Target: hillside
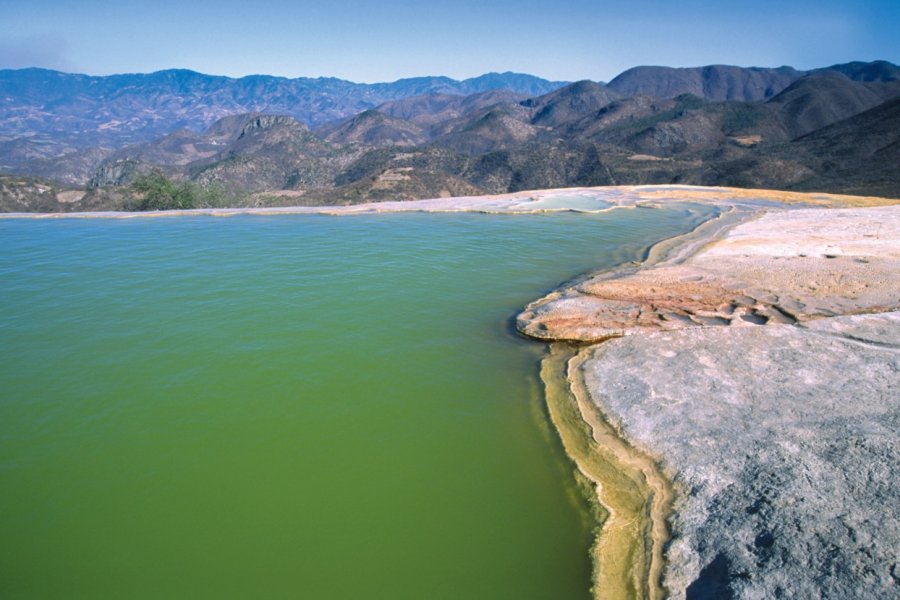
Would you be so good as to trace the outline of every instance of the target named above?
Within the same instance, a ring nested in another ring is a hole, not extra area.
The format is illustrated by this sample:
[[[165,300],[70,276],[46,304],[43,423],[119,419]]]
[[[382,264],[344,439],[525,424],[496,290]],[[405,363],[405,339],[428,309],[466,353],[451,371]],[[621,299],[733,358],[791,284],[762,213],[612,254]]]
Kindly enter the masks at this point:
[[[897,86],[883,83],[865,83],[853,80],[838,71],[825,71],[803,77],[793,83],[768,102],[777,106],[782,115],[787,134],[791,139],[801,136],[879,105],[886,99],[900,91]]]
[[[378,106],[375,110],[387,115],[412,122],[422,127],[429,128],[466,115],[478,110],[505,103],[516,103],[528,98],[528,96],[507,90],[492,90],[465,96],[446,94],[425,94],[388,102]]]
[[[393,117],[373,109],[365,111],[348,119],[324,126],[315,132],[329,142],[341,144],[391,145],[406,145],[413,146],[426,142],[427,136],[421,127],[409,121]]]
[[[312,126],[355,114],[388,101],[429,93],[467,95],[500,89],[531,96],[545,93],[564,85],[529,75],[510,73],[493,73],[460,81],[444,77],[426,77],[403,79],[391,83],[361,84],[333,78],[289,78],[255,75],[237,79],[203,74],[185,70],[172,70],[143,74],[92,76],[37,69],[0,70],[0,137],[38,137],[45,140],[73,144],[79,147],[98,146],[117,146],[150,140],[182,128],[198,131],[227,115],[255,112],[289,115],[302,122]]]
[[[830,125],[800,138],[792,145],[792,149],[802,152],[802,162],[817,175],[797,188],[816,189],[825,187],[849,193],[860,193],[898,197],[900,189],[900,96],[862,113]]]
[[[691,68],[680,68],[645,66],[629,69],[610,81],[608,87],[626,98],[641,95],[659,98],[673,98],[683,94],[690,94],[711,101],[760,101],[772,97],[804,74],[790,67],[770,68],[746,68],[722,65]]]
[[[155,139],[113,148],[79,149],[73,145],[57,144],[67,152],[54,157],[52,144],[37,136],[0,139],[0,169],[14,175],[39,177],[57,192],[87,187],[82,200],[56,205],[31,184],[3,188],[11,200],[4,205],[73,211],[77,206],[134,206],[143,192],[134,185],[150,175],[189,185],[206,201],[245,204],[340,203],[518,191],[522,189],[593,185],[675,183],[846,192],[900,197],[900,177],[896,175],[900,142],[898,67],[882,62],[850,63],[804,73],[790,69],[745,69],[715,66],[699,69],[643,68],[626,72],[614,87],[583,80],[530,98],[508,90],[481,91],[466,95],[447,90],[459,84],[445,78],[424,78],[408,81],[410,91],[436,90],[385,102],[352,115],[315,126],[314,130],[291,115],[254,112],[224,116],[201,131],[182,127]],[[656,73],[661,75],[655,87],[643,84],[636,88],[656,95],[624,95],[625,83],[637,81]],[[682,89],[701,92],[667,96]],[[471,86],[489,85],[492,79]]]
[[[201,134],[181,130],[153,142],[125,147],[103,161],[90,181],[90,187],[124,186],[131,183],[140,174],[159,171],[176,178],[188,178],[206,186],[214,184],[248,193],[295,187],[313,188],[331,185],[335,176],[354,154],[353,150],[335,146],[313,134],[307,126],[290,117],[252,113],[223,118]]]
[[[540,97],[522,102],[522,105],[533,109],[532,123],[537,126],[553,128],[569,123],[578,118],[593,114],[622,96],[606,87],[590,81],[580,81]]]

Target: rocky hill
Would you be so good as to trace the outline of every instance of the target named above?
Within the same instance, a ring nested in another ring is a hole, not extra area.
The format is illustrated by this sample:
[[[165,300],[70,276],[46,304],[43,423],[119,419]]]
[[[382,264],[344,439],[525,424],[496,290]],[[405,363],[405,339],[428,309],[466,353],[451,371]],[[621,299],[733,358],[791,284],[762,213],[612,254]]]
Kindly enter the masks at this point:
[[[825,71],[837,71],[856,81],[871,82],[883,82],[896,81],[900,80],[900,67],[884,60],[877,60],[869,62],[856,61],[813,70],[813,73]]]
[[[867,82],[855,81],[838,71],[824,71],[800,78],[770,100],[770,104],[776,105],[783,116],[785,126],[788,137],[792,139],[811,132],[830,124],[860,113],[881,104],[884,100],[900,93],[900,81],[882,82]]]
[[[673,98],[683,94],[691,94],[710,101],[760,101],[771,97],[805,74],[790,67],[770,68],[745,68],[721,65],[691,68],[680,68],[645,66],[629,69],[609,82],[609,88],[625,97],[642,95],[660,98]]]
[[[856,62],[834,65],[807,72],[785,66],[777,68],[740,67],[721,65],[687,68],[644,66],[629,69],[609,82],[607,87],[625,97],[648,96],[659,98],[674,98],[683,94],[691,94],[709,101],[739,101],[752,102],[770,99],[805,75],[838,73],[853,81],[866,82],[895,82],[900,80],[900,67],[886,61]]]
[[[412,122],[423,127],[428,128],[471,113],[477,110],[503,103],[516,103],[528,98],[528,96],[507,90],[493,90],[464,96],[448,94],[426,94],[388,102],[376,107],[377,111],[387,115]]]
[[[118,147],[128,143],[148,141],[181,128],[200,131],[226,115],[257,112],[289,115],[310,126],[355,114],[388,101],[429,93],[465,95],[501,89],[531,96],[546,93],[565,84],[528,75],[509,73],[493,73],[460,81],[444,77],[426,77],[403,79],[390,83],[360,84],[333,78],[288,78],[258,75],[236,79],[202,74],[187,70],[169,70],[146,74],[99,76],[72,74],[42,69],[0,70],[0,137],[28,137],[83,147],[98,146]]]
[[[408,80],[408,91],[438,90],[388,101],[311,129],[292,115],[255,112],[224,116],[201,132],[182,127],[148,141],[112,148],[79,149],[73,144],[58,143],[67,152],[54,156],[53,144],[35,136],[0,139],[0,172],[45,178],[43,185],[88,188],[86,198],[99,206],[141,193],[132,186],[149,173],[209,190],[227,190],[229,203],[338,203],[516,191],[532,188],[618,184],[676,183],[847,192],[900,197],[900,179],[896,171],[900,134],[896,103],[900,93],[900,68],[884,61],[872,63],[851,63],[805,73],[789,69],[745,69],[715,66],[701,69],[637,69],[624,73],[614,87],[583,80],[530,98],[509,90],[480,91],[465,96],[447,90],[464,83],[437,77]],[[628,81],[649,95],[625,95]],[[660,73],[656,86],[633,83]],[[475,88],[498,81],[490,79],[465,85]],[[186,87],[195,85],[195,77],[187,77]]]
[[[579,118],[596,113],[601,109],[622,96],[606,87],[590,81],[580,81],[573,84],[534,99],[524,101],[522,105],[531,108],[533,112],[532,123],[537,126],[555,128]]]
[[[796,140],[791,146],[791,151],[797,150],[801,152],[800,161],[817,175],[803,185],[808,189],[827,188],[849,193],[900,197],[900,95],[871,109],[813,132]]]
[[[330,142],[342,144],[388,145],[408,145],[412,146],[422,144],[427,140],[427,136],[422,128],[413,122],[394,117],[374,109],[365,111],[351,118],[329,124],[315,132]]]
[[[126,147],[114,153],[101,163],[89,183],[90,187],[118,187],[132,183],[140,175],[160,170],[169,177],[190,179],[204,186],[216,185],[249,193],[278,189],[329,187],[340,170],[360,151],[333,145],[313,134],[308,127],[291,117],[253,113],[223,118],[200,135],[183,129],[155,141]]]

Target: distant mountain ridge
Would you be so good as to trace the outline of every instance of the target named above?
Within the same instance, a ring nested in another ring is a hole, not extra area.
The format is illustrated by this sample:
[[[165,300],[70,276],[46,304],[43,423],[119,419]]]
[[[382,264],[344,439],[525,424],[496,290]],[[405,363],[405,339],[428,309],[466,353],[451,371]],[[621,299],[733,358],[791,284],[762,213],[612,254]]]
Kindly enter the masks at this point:
[[[807,73],[786,66],[777,68],[739,67],[724,65],[713,65],[701,67],[682,68],[643,66],[627,70],[609,82],[609,88],[625,97],[642,95],[660,98],[673,98],[683,94],[691,94],[712,101],[760,101],[770,98]]]
[[[837,72],[854,81],[869,82],[884,82],[900,80],[900,67],[886,61],[860,62],[856,61],[808,71],[800,71],[788,66],[774,68],[742,67],[723,65],[683,68],[651,66],[641,66],[628,69],[609,82],[608,88],[625,97],[632,97],[641,95],[659,98],[674,98],[683,94],[691,94],[709,101],[742,101],[746,102],[763,101],[775,96],[795,81],[807,75],[831,72]]]
[[[543,94],[563,86],[567,82],[554,82],[530,75],[511,73],[490,73],[460,81],[445,77],[416,77],[388,83],[361,84],[334,78],[289,78],[261,75],[232,78],[177,69],[145,74],[93,76],[33,68],[14,70],[0,70],[0,139],[26,136],[49,139],[78,146],[121,146],[128,143],[147,141],[181,128],[201,131],[220,118],[233,114],[256,112],[288,115],[311,126],[353,115],[388,101],[429,93],[465,95],[501,89],[530,96]]]
[[[632,68],[608,85],[583,80],[534,96],[499,88],[462,95],[455,90],[491,86],[508,78],[527,86],[535,81],[508,73],[459,82],[441,77],[404,80],[403,89],[381,90],[382,83],[354,89],[374,96],[417,92],[313,126],[286,112],[252,111],[220,117],[202,129],[168,126],[166,133],[138,143],[85,149],[45,134],[9,135],[0,119],[0,172],[9,174],[2,185],[10,205],[0,196],[0,211],[29,205],[49,210],[127,207],[147,176],[162,176],[207,190],[228,191],[231,203],[338,203],[508,192],[549,187],[668,183],[843,192],[900,197],[900,104],[900,67],[884,61],[848,63],[809,71],[712,66],[692,69]],[[210,115],[238,104],[219,104],[221,85],[193,72],[163,73],[164,87],[123,87],[105,109],[115,106],[135,122],[148,115],[137,105],[129,110],[122,98],[140,100],[148,88],[162,111],[192,105]],[[39,107],[49,115],[66,117],[66,110],[85,101],[71,89],[63,89]],[[250,93],[270,101],[286,89],[265,77],[239,82],[263,89]],[[53,204],[52,194],[69,194],[65,186],[82,187],[84,199]],[[0,111],[12,104],[0,88]],[[317,93],[303,97],[322,103],[330,98]],[[329,79],[331,86],[356,85]],[[38,79],[57,75],[37,71]]]
[[[149,141],[182,128],[200,132],[224,116],[256,112],[288,115],[314,128],[394,101],[395,109],[381,111],[394,117],[409,118],[405,112],[418,110],[415,106],[401,103],[410,97],[450,97],[450,101],[486,92],[516,94],[524,98],[542,96],[566,86],[569,82],[549,81],[532,75],[513,73],[490,73],[462,80],[439,76],[406,78],[387,83],[361,84],[335,78],[294,78],[260,75],[232,78],[176,69],[148,73],[93,76],[33,68],[0,71],[0,143],[23,137],[33,142],[27,151],[52,157],[74,148],[99,147],[118,148],[126,144]],[[765,101],[777,95],[795,81],[811,73],[836,72],[859,82],[883,82],[900,80],[900,68],[884,60],[867,63],[853,62],[807,72],[787,67],[765,68],[718,65],[690,68],[640,66],[625,71],[605,86],[594,83],[596,97],[630,98],[642,95],[665,100],[689,93],[709,101]],[[415,124],[426,127],[427,114]],[[55,148],[48,144],[65,144],[68,148]]]

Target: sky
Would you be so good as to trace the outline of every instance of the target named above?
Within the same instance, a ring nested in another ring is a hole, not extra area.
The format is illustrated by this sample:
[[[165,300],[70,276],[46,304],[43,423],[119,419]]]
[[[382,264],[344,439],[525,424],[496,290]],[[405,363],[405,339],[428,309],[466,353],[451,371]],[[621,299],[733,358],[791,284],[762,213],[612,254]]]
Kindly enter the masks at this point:
[[[155,71],[170,68],[186,68],[210,74],[236,76],[263,74],[297,77],[332,76],[359,82],[391,81],[411,76],[444,75],[460,79],[494,71],[524,72],[555,80],[609,80],[622,71],[636,65],[695,66],[710,64],[774,67],[784,65],[807,69],[856,60],[884,59],[900,64],[900,0],[723,0],[716,2],[693,0],[463,0],[435,3],[407,0],[259,0],[255,2],[224,0],[139,1],[129,0],[0,0],[0,68],[42,67],[98,75]]]

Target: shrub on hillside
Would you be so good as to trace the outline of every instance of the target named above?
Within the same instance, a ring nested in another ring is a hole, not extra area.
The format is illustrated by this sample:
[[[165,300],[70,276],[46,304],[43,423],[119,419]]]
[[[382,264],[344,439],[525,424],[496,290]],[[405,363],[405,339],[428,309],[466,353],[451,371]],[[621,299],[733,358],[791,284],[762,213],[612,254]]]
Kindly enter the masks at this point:
[[[160,170],[137,176],[131,186],[134,199],[132,203],[132,210],[143,211],[166,210],[178,210],[200,208],[222,207],[228,205],[228,198],[224,190],[216,186],[203,187],[191,181],[175,181],[168,179]]]

